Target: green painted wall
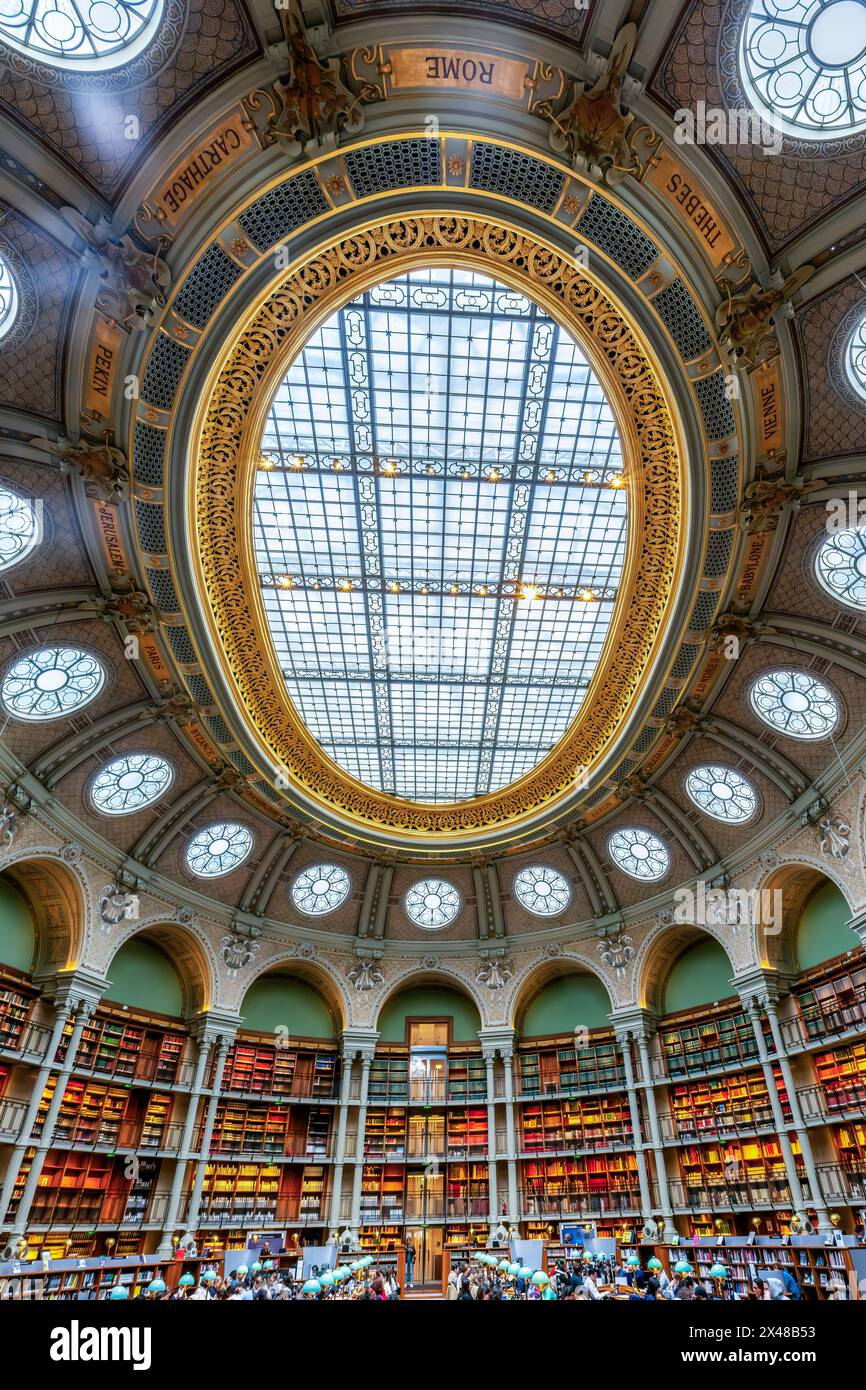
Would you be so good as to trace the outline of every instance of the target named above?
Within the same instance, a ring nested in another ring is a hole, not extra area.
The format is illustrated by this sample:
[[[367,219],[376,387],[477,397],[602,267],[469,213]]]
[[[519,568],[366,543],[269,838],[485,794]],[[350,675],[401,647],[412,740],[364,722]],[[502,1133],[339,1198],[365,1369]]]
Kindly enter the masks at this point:
[[[847,924],[852,915],[843,895],[832,882],[824,882],[809,898],[802,912],[796,931],[794,954],[799,970],[806,970],[838,956],[859,945],[859,939]]]
[[[612,1005],[605,986],[595,976],[575,973],[555,980],[542,989],[529,1004],[520,1028],[520,1033],[523,1038],[572,1033],[578,1027],[593,1029],[609,1026],[609,1015]]]
[[[263,977],[252,985],[245,996],[240,1010],[246,1028],[257,1031],[272,1033],[279,1027],[287,1029],[289,1037],[314,1038],[331,1038],[336,1036],[335,1024],[327,1005],[320,994],[304,982],[287,976],[274,975]]]
[[[29,910],[23,898],[9,881],[0,876],[0,962],[15,969],[27,972],[31,970],[35,953],[35,931]]]
[[[679,957],[668,978],[662,1003],[662,1013],[669,1014],[730,998],[733,993],[731,982],[733,968],[722,946],[714,940],[708,939],[694,943]]]
[[[134,938],[121,947],[114,958],[107,972],[110,982],[105,998],[137,1008],[174,1017],[180,1017],[184,1011],[181,984],[174,967],[162,952],[145,940]]]
[[[422,1017],[449,1017],[453,1019],[453,1038],[454,1042],[475,1041],[482,1025],[478,1012],[473,1002],[457,991],[446,987],[422,986],[405,990],[387,1002],[378,1021],[380,1040],[386,1042],[403,1042],[405,1038],[405,1024],[407,1018]]]

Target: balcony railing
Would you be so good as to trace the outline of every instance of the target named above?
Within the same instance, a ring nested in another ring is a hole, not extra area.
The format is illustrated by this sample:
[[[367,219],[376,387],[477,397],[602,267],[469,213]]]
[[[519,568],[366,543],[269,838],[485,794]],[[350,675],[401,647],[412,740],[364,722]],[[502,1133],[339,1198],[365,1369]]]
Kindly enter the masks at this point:
[[[52,1031],[44,1025],[28,1021],[17,1033],[12,1029],[0,1029],[0,1048],[19,1054],[35,1055],[40,1058],[44,1056]]]
[[[197,1227],[218,1228],[246,1227],[273,1223],[317,1226],[324,1225],[327,1220],[327,1205],[324,1201],[315,1207],[299,1210],[297,1201],[263,1201],[243,1202],[231,1201],[226,1205],[208,1205],[205,1199],[201,1206],[196,1223]],[[181,1216],[183,1222],[188,1222],[190,1210],[190,1198],[184,1204]]]
[[[399,1224],[429,1220],[465,1220],[488,1217],[489,1211],[489,1198],[485,1196],[462,1198],[428,1194],[426,1198],[414,1194],[402,1200],[396,1199],[386,1201],[366,1200],[362,1197],[360,1211],[360,1224]],[[347,1217],[351,1220],[351,1208]]]
[[[614,1149],[628,1149],[634,1146],[630,1128],[623,1127],[611,1130],[607,1135],[599,1136],[595,1130],[586,1128],[549,1130],[541,1134],[537,1132],[522,1135],[519,1141],[521,1152],[528,1156],[581,1151],[593,1152]]]
[[[854,1030],[862,1031],[866,1022],[866,991],[858,989],[852,992],[852,998],[845,1003],[830,1001],[803,1006],[798,1016],[781,1021],[781,1028],[784,1042],[791,1048],[799,1048],[808,1043],[838,1036]]]
[[[136,1053],[133,1062],[125,1052],[109,1055],[83,1046],[78,1050],[73,1072],[100,1077],[109,1077],[131,1084],[171,1086],[187,1088],[193,1083],[194,1065],[191,1061],[166,1061],[159,1051],[146,1050]],[[58,1059],[62,1061],[62,1051],[58,1049]]]
[[[150,1130],[143,1134],[142,1121],[126,1122],[119,1125],[102,1125],[95,1132],[85,1133],[80,1129],[76,1118],[66,1121],[60,1121],[55,1125],[51,1138],[51,1143],[80,1150],[95,1151],[99,1149],[132,1150],[139,1152],[176,1154],[180,1149],[184,1126],[178,1124],[163,1125],[160,1130]]]
[[[210,1158],[231,1156],[240,1159],[270,1160],[289,1159],[315,1162],[332,1157],[335,1141],[332,1136],[321,1142],[312,1142],[308,1136],[287,1134],[278,1138],[269,1138],[265,1135],[244,1135],[239,1138],[229,1133],[213,1133],[208,1154]],[[198,1127],[194,1133],[195,1151],[200,1153],[203,1139],[202,1127]]]
[[[27,1102],[13,1099],[8,1099],[0,1102],[0,1137],[7,1140],[14,1140],[18,1137],[27,1107]]]
[[[790,1206],[792,1201],[790,1188],[786,1180],[771,1178],[764,1181],[748,1182],[726,1181],[717,1185],[713,1184],[691,1185],[678,1180],[669,1181],[668,1188],[671,1201],[675,1209],[701,1212],[721,1210],[747,1211],[759,1206]]]

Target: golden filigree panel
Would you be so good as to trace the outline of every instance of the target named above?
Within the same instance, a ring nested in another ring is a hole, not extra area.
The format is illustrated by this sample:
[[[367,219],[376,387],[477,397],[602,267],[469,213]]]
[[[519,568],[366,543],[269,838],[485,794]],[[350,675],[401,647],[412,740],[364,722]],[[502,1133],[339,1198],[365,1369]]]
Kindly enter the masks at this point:
[[[322,808],[363,826],[416,839],[468,837],[537,817],[576,791],[576,770],[593,768],[609,748],[644,683],[661,638],[670,599],[681,573],[685,535],[686,477],[676,418],[661,386],[662,377],[642,337],[607,290],[551,246],[517,228],[457,214],[404,216],[369,226],[304,256],[250,311],[212,375],[201,402],[191,442],[188,503],[191,550],[204,594],[215,654],[273,769],[284,770],[292,786]],[[251,551],[251,499],[262,428],[274,391],[288,365],[318,325],[345,302],[381,280],[436,262],[473,269],[500,279],[538,302],[582,344],[609,397],[620,431],[629,486],[629,545],[620,599],[595,677],[573,726],[542,763],[508,788],[456,805],[419,804],[380,793],[355,780],[329,759],[307,730],[285,691],[264,619]]]

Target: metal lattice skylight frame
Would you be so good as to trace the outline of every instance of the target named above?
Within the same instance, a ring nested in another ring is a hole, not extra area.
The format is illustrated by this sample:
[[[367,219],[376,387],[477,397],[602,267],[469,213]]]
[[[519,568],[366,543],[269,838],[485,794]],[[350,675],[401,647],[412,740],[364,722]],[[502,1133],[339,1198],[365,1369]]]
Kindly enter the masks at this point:
[[[17,50],[50,65],[68,70],[105,71],[130,62],[144,50],[155,35],[163,14],[164,0],[7,0],[0,14],[0,40]]]
[[[611,408],[579,345],[542,310],[518,292],[471,272],[439,267],[387,281],[340,309],[312,338],[286,375],[268,416],[254,501],[253,537],[265,613],[289,693],[312,733],[338,765],[370,786],[417,801],[454,802],[498,790],[533,769],[557,743],[574,719],[598,662],[615,606],[626,546],[627,512],[619,437]]]

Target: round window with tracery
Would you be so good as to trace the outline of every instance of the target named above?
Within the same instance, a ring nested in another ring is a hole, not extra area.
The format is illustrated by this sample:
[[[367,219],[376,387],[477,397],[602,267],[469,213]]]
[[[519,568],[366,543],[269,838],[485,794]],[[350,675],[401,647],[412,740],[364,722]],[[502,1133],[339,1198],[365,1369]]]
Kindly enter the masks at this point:
[[[94,72],[110,70],[139,56],[154,38],[162,18],[164,0],[0,0],[0,39],[12,48],[64,71]]]

